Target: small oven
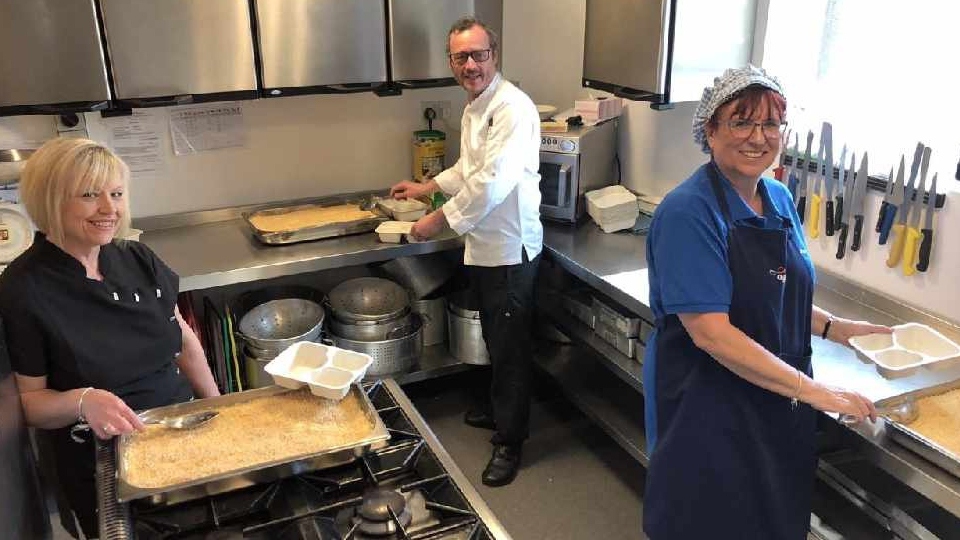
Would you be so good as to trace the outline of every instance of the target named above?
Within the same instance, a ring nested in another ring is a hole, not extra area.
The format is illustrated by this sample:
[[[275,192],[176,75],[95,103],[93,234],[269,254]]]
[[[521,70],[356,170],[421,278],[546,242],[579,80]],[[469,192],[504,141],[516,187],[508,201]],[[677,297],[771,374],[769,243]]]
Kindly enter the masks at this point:
[[[616,153],[617,145],[617,119],[593,126],[572,127],[567,133],[544,133],[541,137],[539,172],[541,176],[540,182],[541,200],[540,212],[542,217],[553,220],[576,222],[585,214],[584,192],[618,183]]]

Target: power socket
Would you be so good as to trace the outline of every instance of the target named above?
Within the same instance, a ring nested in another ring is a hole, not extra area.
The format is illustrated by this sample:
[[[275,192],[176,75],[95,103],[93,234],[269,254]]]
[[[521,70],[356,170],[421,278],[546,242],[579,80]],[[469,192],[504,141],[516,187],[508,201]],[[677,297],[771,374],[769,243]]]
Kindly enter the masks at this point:
[[[443,101],[421,101],[421,105],[420,109],[422,113],[424,111],[428,108],[432,108],[436,113],[436,119],[449,119],[451,114],[451,101],[441,100]]]
[[[57,132],[62,134],[68,132],[86,132],[86,123],[83,113],[67,113],[54,116],[56,128]]]

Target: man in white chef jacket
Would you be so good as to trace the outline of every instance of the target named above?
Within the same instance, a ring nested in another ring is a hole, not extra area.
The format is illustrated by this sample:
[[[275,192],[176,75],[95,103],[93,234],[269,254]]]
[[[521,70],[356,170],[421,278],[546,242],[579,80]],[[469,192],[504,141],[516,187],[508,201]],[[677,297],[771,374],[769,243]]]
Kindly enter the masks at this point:
[[[497,34],[474,17],[465,17],[454,23],[448,35],[449,61],[454,77],[469,95],[461,123],[460,160],[425,184],[403,181],[390,190],[395,198],[415,198],[441,190],[450,198],[442,207],[418,220],[410,233],[419,240],[436,235],[446,225],[465,237],[464,261],[480,304],[482,331],[492,363],[490,407],[468,411],[464,422],[474,426],[495,430],[493,454],[481,477],[484,485],[503,486],[514,480],[520,464],[522,442],[528,437],[531,375],[531,322],[534,310],[534,284],[542,248],[543,229],[539,217],[539,163],[540,123],[536,107],[529,97],[498,73],[499,47]]]

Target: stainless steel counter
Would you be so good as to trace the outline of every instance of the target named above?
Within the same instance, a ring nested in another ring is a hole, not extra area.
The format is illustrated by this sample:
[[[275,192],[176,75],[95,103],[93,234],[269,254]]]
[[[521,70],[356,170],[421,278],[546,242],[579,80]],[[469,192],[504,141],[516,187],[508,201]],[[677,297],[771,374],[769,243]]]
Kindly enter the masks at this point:
[[[591,221],[578,227],[549,223],[545,225],[545,250],[548,256],[569,272],[643,318],[654,320],[650,309],[645,251],[647,238],[624,232],[605,234]],[[859,436],[864,454],[879,467],[956,516],[960,517],[960,480],[891,440],[884,431],[883,422],[875,424],[866,423],[850,429]],[[813,338],[815,379],[826,384],[852,388],[875,400],[960,378],[960,367],[940,370],[923,369],[908,377],[892,380],[881,377],[872,365],[860,361],[853,350],[818,338]],[[818,286],[815,293],[815,304],[839,316],[890,325],[908,321],[916,321],[931,325],[952,339],[960,340],[960,331],[952,324],[818,270]],[[636,390],[642,389],[638,369],[624,369],[625,357],[592,347],[601,356],[606,357],[610,368],[622,379],[638,378],[631,386]]]
[[[448,229],[435,240],[410,244],[389,244],[380,242],[375,232],[286,245],[264,245],[254,238],[247,224],[240,216],[241,212],[263,207],[247,207],[200,212],[140,220],[134,225],[145,230],[140,239],[147,245],[179,275],[181,292],[375,262],[457,248],[462,247],[462,240]]]

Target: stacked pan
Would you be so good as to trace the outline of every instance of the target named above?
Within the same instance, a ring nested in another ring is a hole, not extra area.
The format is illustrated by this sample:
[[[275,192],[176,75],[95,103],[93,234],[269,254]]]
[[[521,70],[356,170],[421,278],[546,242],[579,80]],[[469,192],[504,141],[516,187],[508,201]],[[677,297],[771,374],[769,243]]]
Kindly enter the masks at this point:
[[[329,338],[334,346],[367,354],[374,359],[366,374],[367,378],[388,376],[409,371],[419,359],[423,347],[422,322],[419,316],[411,311],[410,300],[407,290],[391,280],[372,277],[366,277],[348,280],[336,286],[329,294],[326,307],[329,312]]]

